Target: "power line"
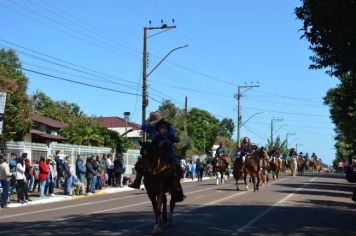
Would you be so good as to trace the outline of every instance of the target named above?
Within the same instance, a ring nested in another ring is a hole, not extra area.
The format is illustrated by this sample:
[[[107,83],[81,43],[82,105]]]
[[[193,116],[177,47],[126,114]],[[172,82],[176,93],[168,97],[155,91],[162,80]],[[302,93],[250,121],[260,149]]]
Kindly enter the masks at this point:
[[[130,95],[141,96],[140,94],[127,92],[119,90],[108,88],[91,84],[86,83],[78,81],[70,80],[72,79],[67,79],[62,77],[56,76],[41,72],[30,69],[24,68],[25,67],[20,67],[22,70],[37,74],[48,77],[65,81],[77,84],[83,85],[88,87],[92,87],[104,90]]]
[[[283,98],[287,99],[300,101],[313,103],[320,104],[320,102],[315,101],[307,99],[295,97],[287,96],[271,93],[267,91],[260,90],[256,90],[255,92],[264,94],[277,97]]]

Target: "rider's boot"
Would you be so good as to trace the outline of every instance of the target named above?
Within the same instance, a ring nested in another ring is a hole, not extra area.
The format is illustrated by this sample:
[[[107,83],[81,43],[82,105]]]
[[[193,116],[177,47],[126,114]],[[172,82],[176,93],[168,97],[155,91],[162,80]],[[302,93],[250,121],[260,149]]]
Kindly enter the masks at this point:
[[[178,163],[174,161],[172,164],[173,178],[173,186],[172,193],[175,197],[175,201],[178,202],[182,202],[186,196],[184,195],[182,187],[180,181],[181,175],[179,163]]]
[[[133,188],[137,189],[140,189],[141,183],[142,175],[141,173],[137,173],[136,176],[136,177],[132,184],[130,184],[127,186]]]

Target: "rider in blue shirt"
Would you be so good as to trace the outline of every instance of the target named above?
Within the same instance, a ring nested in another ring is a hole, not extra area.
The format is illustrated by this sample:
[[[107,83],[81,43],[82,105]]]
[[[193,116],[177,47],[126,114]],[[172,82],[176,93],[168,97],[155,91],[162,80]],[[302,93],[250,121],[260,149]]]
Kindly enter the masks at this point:
[[[183,191],[180,182],[180,173],[177,172],[180,171],[179,163],[177,159],[173,154],[174,144],[175,143],[179,142],[174,129],[168,122],[164,120],[164,117],[162,113],[158,111],[159,112],[152,112],[148,120],[141,126],[142,130],[148,133],[153,144],[158,148],[164,148],[164,147],[168,148],[169,154],[169,160],[171,164],[175,181],[174,187],[177,192],[177,197],[176,201],[183,201],[184,197]],[[137,173],[134,182],[128,187],[139,189],[143,173]]]

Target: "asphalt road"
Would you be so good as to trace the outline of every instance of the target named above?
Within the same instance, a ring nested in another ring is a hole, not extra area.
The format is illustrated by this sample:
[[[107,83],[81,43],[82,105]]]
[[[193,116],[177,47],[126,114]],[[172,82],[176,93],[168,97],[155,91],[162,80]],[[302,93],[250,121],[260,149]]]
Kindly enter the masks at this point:
[[[260,188],[260,192],[246,191],[235,191],[234,181],[230,178],[228,184],[217,186],[213,180],[182,184],[188,199],[176,206],[172,227],[163,229],[162,235],[308,235],[356,235],[356,204],[351,199],[352,185],[340,176],[332,175],[308,175],[293,177],[282,176],[279,180],[271,181],[269,186]],[[151,205],[145,191],[139,190],[119,193],[91,196],[68,201],[46,204],[4,209],[0,209],[0,235],[151,235],[154,221],[154,217]]]

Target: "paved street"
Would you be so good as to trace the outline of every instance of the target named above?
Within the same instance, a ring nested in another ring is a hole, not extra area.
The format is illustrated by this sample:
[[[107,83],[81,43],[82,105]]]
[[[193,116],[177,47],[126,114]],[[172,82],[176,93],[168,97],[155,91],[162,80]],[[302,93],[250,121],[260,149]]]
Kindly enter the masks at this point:
[[[269,186],[261,188],[259,192],[247,191],[236,191],[232,178],[227,185],[216,186],[213,180],[183,184],[187,199],[176,207],[173,224],[171,228],[164,229],[162,235],[356,235],[356,204],[351,201],[352,185],[348,183],[341,177],[334,175],[309,175],[296,177],[282,176],[278,181],[271,181]],[[2,235],[57,235],[150,235],[153,228],[153,212],[148,198],[145,191],[138,190],[118,193],[97,195],[68,201],[6,209],[0,209],[0,231]]]

